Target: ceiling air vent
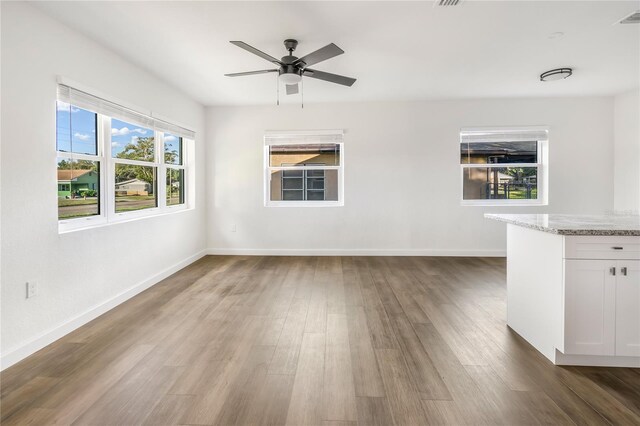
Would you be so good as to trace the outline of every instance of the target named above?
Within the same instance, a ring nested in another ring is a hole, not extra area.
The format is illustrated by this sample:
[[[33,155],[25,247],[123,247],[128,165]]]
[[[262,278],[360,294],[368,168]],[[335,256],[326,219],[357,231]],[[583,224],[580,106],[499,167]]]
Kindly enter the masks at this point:
[[[458,5],[463,1],[461,0],[435,0],[435,6],[454,6]]]
[[[618,23],[623,24],[636,24],[640,23],[640,11],[636,11],[625,17],[618,22]]]

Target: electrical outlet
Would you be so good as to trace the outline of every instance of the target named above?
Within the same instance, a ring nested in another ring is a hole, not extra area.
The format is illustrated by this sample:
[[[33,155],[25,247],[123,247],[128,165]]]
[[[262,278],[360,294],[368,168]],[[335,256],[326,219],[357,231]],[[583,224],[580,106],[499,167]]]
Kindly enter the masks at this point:
[[[234,225],[231,225],[231,232],[236,232],[236,224],[232,224]]]
[[[29,298],[35,297],[37,294],[37,284],[35,281],[31,281],[26,283],[26,297]]]

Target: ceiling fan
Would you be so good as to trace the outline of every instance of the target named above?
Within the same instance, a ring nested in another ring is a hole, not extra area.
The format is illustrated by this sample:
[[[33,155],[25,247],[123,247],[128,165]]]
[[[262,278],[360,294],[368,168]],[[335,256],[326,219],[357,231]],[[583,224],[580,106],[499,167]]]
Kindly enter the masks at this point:
[[[236,73],[226,74],[224,76],[234,77],[278,72],[279,80],[286,85],[286,91],[287,95],[295,94],[299,92],[298,84],[304,76],[326,81],[346,86],[351,86],[355,83],[356,79],[339,75],[316,70],[307,67],[344,53],[345,52],[333,43],[326,46],[300,58],[292,55],[298,44],[298,40],[288,39],[284,41],[284,45],[290,54],[283,57],[279,60],[241,41],[231,41],[229,42],[252,53],[278,66],[276,69],[271,69]]]

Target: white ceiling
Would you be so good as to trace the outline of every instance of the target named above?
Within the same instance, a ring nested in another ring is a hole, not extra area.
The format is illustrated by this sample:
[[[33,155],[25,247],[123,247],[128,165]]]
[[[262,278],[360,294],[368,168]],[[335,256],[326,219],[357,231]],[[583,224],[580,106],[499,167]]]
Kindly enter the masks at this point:
[[[83,33],[182,90],[205,105],[264,104],[275,102],[276,88],[275,73],[229,79],[224,73],[272,68],[270,63],[231,44],[228,40],[242,40],[276,57],[286,55],[282,42],[286,37],[300,40],[296,55],[301,56],[334,41],[346,54],[318,64],[313,68],[358,78],[351,88],[306,78],[304,88],[305,102],[342,102],[388,100],[605,95],[616,94],[640,86],[640,25],[612,25],[620,18],[640,8],[640,1],[465,1],[454,7],[434,7],[431,0],[416,2],[41,2],[34,4],[49,15]],[[574,67],[574,76],[564,81],[541,83],[538,79],[540,72],[563,66]],[[288,96],[286,102],[300,102],[299,96]],[[564,32],[564,37],[550,38],[551,33]]]

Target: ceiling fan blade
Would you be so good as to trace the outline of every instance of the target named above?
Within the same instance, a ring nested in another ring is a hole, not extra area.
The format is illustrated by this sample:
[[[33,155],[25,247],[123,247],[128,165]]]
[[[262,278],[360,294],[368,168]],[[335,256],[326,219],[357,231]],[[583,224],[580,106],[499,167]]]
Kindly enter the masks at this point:
[[[225,74],[223,75],[230,77],[234,77],[252,75],[263,74],[267,73],[278,72],[278,70],[276,69],[272,69],[270,70],[263,70],[244,72]]]
[[[241,41],[231,41],[229,42],[252,53],[268,61],[278,65],[282,65],[281,61],[245,43]]]
[[[296,65],[300,65],[304,64],[304,67],[310,66],[320,62],[326,60],[344,53],[345,52],[333,43],[328,45],[296,60],[293,64]]]
[[[299,88],[297,83],[295,84],[287,84],[286,87],[286,94],[289,95],[296,94],[299,92]]]
[[[347,86],[351,86],[355,83],[356,79],[340,75],[325,72],[309,69],[308,68],[303,71],[303,75],[309,77],[318,79],[334,83]]]

